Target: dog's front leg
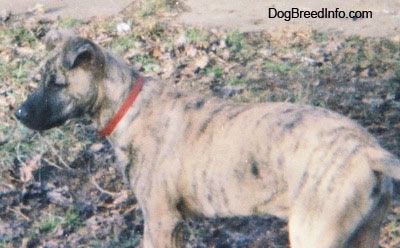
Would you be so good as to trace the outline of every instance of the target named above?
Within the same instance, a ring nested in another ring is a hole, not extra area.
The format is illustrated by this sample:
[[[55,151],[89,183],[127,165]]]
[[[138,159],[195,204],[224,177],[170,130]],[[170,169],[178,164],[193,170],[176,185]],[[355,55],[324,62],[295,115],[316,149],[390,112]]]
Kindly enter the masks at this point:
[[[138,201],[143,212],[144,222],[144,235],[142,243],[142,248],[173,248],[180,247],[180,235],[178,235],[180,224],[182,222],[182,218],[177,206],[177,201],[173,200],[176,198],[166,192],[166,188],[148,182],[146,186],[152,185],[151,189],[145,189],[142,194],[138,194]]]
[[[154,212],[149,215],[145,215],[144,232],[143,243],[142,248],[177,248],[181,246],[181,242],[179,232],[181,219],[176,217],[174,214],[168,213],[156,208],[153,208]]]

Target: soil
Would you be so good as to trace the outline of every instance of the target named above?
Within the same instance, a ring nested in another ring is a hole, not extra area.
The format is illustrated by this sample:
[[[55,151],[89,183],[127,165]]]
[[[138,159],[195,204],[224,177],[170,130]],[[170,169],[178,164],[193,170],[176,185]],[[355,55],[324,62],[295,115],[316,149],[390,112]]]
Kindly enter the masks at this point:
[[[12,116],[16,107],[37,84],[37,68],[46,56],[42,38],[46,32],[55,27],[67,28],[91,39],[117,54],[146,74],[159,78],[174,86],[235,101],[255,102],[264,101],[284,101],[306,103],[331,109],[354,119],[375,135],[386,149],[399,156],[400,120],[400,45],[397,28],[399,23],[399,2],[394,0],[387,0],[382,6],[371,0],[359,1],[358,7],[347,3],[334,4],[328,1],[318,1],[322,4],[286,2],[271,2],[271,6],[262,1],[232,1],[190,1],[183,2],[167,1],[166,5],[156,7],[137,2],[129,5],[129,1],[111,1],[123,11],[108,9],[103,16],[91,17],[84,1],[36,1],[43,4],[24,13],[31,1],[17,9],[19,1],[10,6],[9,1],[0,1],[0,6],[5,6],[12,11],[0,15],[0,239],[0,247],[138,247],[143,231],[143,218],[134,196],[124,184],[120,173],[116,170],[114,153],[108,141],[98,136],[88,120],[75,120],[62,127],[44,132],[33,132],[20,125]],[[184,247],[288,247],[286,222],[271,216],[218,219],[196,218],[183,224]],[[317,20],[302,24],[303,20],[288,22],[264,18],[267,6],[283,9],[296,7],[314,10],[322,6],[355,10],[366,8],[373,10],[380,19],[371,23],[367,20],[337,20],[340,24]],[[380,247],[400,247],[400,204],[397,192],[381,231]],[[107,3],[89,7],[98,14]]]
[[[228,29],[238,29],[245,32],[254,31],[272,31],[284,29],[298,30],[313,29],[326,32],[331,31],[338,31],[346,35],[381,36],[396,36],[399,40],[400,14],[400,1],[393,0],[378,1],[374,0],[342,1],[318,0],[301,2],[294,0],[285,1],[273,0],[205,0],[201,1],[193,0],[167,0],[172,4],[184,6],[184,10],[179,17],[179,21],[189,25],[207,27],[220,27]],[[7,11],[17,14],[25,13],[27,10],[42,9],[44,18],[55,19],[59,17],[65,18],[88,19],[95,16],[100,17],[106,17],[116,14],[134,1],[130,0],[99,0],[93,5],[93,1],[71,0],[66,1],[40,0],[33,1],[29,0],[20,0],[16,1],[0,0],[0,10]],[[320,11],[323,7],[333,11],[337,9],[343,11],[372,11],[372,18],[359,19],[339,18],[334,19],[318,18],[313,19],[307,18],[299,18],[288,21],[277,18],[270,18],[269,7],[281,11],[290,11],[293,7],[302,10]]]
[[[400,2],[395,0],[390,0],[378,2],[374,0],[348,1],[332,1],[328,0],[310,1],[301,1],[291,0],[287,1],[263,0],[254,0],[250,1],[246,0],[222,0],[218,1],[208,0],[204,1],[188,0],[184,2],[189,9],[180,16],[180,20],[187,24],[211,27],[221,27],[238,29],[245,32],[254,31],[273,31],[285,29],[296,30],[302,30],[313,29],[325,32],[340,32],[346,35],[381,36],[398,36],[400,24]],[[319,18],[299,18],[286,21],[281,18],[272,18],[274,13],[268,9],[273,8],[279,11],[291,11],[293,7],[301,10],[320,11],[323,7],[333,11],[337,9],[345,11],[362,11],[366,10],[374,12],[372,18],[368,19],[362,19],[340,18],[335,19]]]

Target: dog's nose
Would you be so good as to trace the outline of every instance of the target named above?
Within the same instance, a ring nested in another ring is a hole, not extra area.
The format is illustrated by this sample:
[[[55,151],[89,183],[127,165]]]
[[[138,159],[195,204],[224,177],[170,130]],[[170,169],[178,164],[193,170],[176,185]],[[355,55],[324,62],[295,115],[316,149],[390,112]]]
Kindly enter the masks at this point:
[[[25,120],[27,118],[28,114],[28,112],[24,106],[20,106],[15,112],[15,115],[18,120]]]

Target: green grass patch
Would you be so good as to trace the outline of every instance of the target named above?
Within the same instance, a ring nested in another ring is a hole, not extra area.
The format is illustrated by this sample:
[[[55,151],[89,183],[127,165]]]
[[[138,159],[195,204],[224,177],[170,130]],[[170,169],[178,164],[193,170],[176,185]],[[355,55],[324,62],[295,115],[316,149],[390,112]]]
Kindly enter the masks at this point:
[[[64,19],[59,18],[57,21],[57,26],[60,27],[65,28],[69,28],[82,24],[82,21],[74,18],[62,18]]]
[[[396,42],[383,38],[382,38],[379,43],[379,45],[385,49],[387,49],[389,53],[394,54],[398,53],[400,50],[400,42]],[[400,60],[400,57],[397,58]]]
[[[217,78],[221,78],[223,75],[223,69],[221,67],[217,66],[213,66],[211,67],[207,67],[206,69],[206,73],[208,74],[212,74]]]
[[[238,53],[242,51],[244,49],[246,49],[247,44],[244,38],[244,37],[243,33],[242,33],[237,30],[229,30],[225,35],[225,39],[228,47],[229,47],[231,52]]]
[[[205,42],[209,40],[210,34],[204,30],[203,30],[196,28],[188,28],[185,32],[185,36],[188,42]]]
[[[113,247],[124,248],[128,248],[137,247],[140,242],[140,237],[136,237],[134,238],[130,237],[126,237],[123,235],[110,235],[110,237],[107,237],[106,240],[94,240],[90,241],[90,247],[94,248]]]
[[[139,63],[140,67],[141,67],[140,70],[144,72],[149,72],[154,71],[154,70],[157,66],[156,62],[152,57],[145,55],[138,55],[131,59],[131,62],[135,63]]]
[[[167,5],[167,2],[164,0],[149,0],[147,1],[141,1],[142,5],[140,9],[139,9],[137,13],[140,17],[144,17],[154,15],[158,9],[165,9]]]
[[[61,226],[65,229],[69,229],[67,230],[72,231],[78,228],[78,227],[82,225],[82,221],[77,212],[73,209],[69,209],[64,217],[62,217]]]
[[[134,34],[129,34],[121,36],[120,36],[116,38],[110,46],[109,48],[119,55],[123,55],[125,52],[131,48],[133,48],[134,44],[135,41],[139,40],[139,39],[138,35]]]
[[[69,209],[65,214],[64,216],[61,216],[50,213],[45,216],[42,218],[36,223],[34,225],[39,232],[44,234],[45,233],[49,233],[53,231],[58,227],[62,228],[68,232],[70,232],[77,229],[78,227],[82,225],[82,221],[76,211],[72,209]]]
[[[264,68],[274,73],[276,73],[283,76],[283,75],[287,75],[299,72],[301,69],[301,65],[299,64],[293,64],[289,62],[284,61],[278,62],[271,61],[267,61],[264,65]]]
[[[242,79],[244,78],[239,78],[235,76],[233,77],[228,78],[228,80],[226,82],[227,85],[244,85],[246,84],[246,80]]]
[[[319,43],[323,42],[328,40],[328,36],[324,33],[323,32],[319,32],[316,30],[312,30],[311,37],[311,39]]]
[[[2,29],[0,29],[0,42],[4,44],[11,44],[19,46],[29,46],[33,48],[35,48],[38,42],[38,40],[35,35],[33,31],[23,26],[17,26],[13,27],[10,27]]]
[[[41,233],[48,233],[53,231],[61,222],[61,218],[51,214],[49,214],[41,219],[37,224],[36,222],[36,227],[39,231]]]

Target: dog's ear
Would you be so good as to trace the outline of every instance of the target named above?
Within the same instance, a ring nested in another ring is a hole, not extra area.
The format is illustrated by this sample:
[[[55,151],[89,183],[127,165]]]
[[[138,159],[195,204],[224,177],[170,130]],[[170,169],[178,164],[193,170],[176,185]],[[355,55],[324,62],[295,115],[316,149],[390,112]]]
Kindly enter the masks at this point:
[[[103,53],[99,47],[95,44],[89,40],[79,37],[73,37],[66,42],[64,47],[63,54],[63,62],[62,60],[63,65],[66,69],[70,69],[78,67],[82,67],[87,68],[91,65],[95,65],[99,67],[103,67],[105,59]]]

